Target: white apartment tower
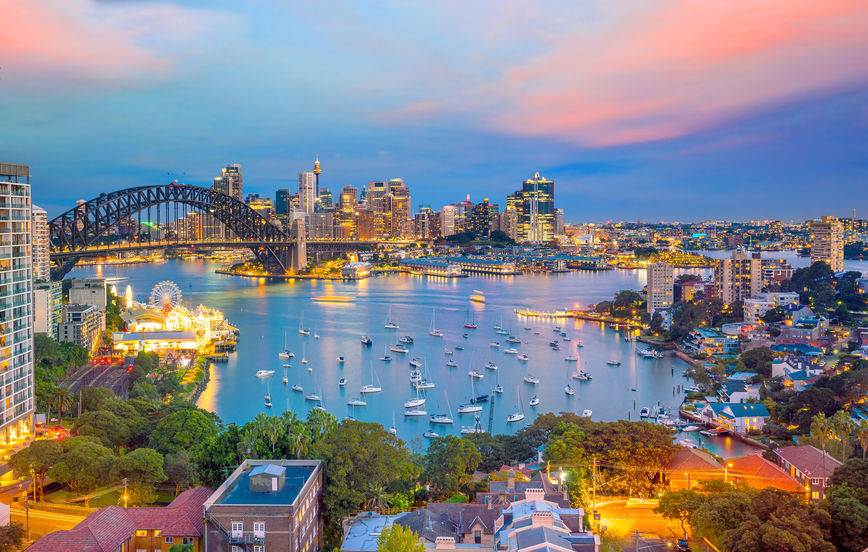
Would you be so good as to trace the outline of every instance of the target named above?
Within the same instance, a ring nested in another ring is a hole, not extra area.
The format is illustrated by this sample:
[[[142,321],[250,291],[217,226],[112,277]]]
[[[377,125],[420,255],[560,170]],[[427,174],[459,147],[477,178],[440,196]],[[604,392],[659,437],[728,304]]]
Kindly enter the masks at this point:
[[[743,301],[751,297],[758,296],[762,290],[762,260],[759,253],[754,253],[749,256],[742,250],[735,250],[730,259],[718,259],[715,271],[715,279],[719,286],[720,295],[724,304],[728,305],[737,301]]]
[[[673,265],[662,262],[657,262],[648,266],[646,270],[647,276],[647,311],[652,314],[658,310],[667,309],[671,307],[673,302],[674,282],[674,269]]]
[[[300,207],[309,218],[314,212],[316,203],[315,188],[316,190],[316,175],[310,171],[305,171],[298,174],[298,190]]]
[[[50,280],[49,235],[47,214],[45,210],[35,205],[32,205],[31,214],[31,220],[33,263],[33,280],[36,282]]]
[[[0,163],[0,379],[0,443],[8,444],[31,432],[34,412],[33,347],[33,288],[31,237],[31,200],[29,166],[20,164]]]
[[[810,221],[811,237],[811,262],[823,261],[829,264],[834,273],[844,271],[843,264],[843,225],[833,216],[822,216],[820,221]]]

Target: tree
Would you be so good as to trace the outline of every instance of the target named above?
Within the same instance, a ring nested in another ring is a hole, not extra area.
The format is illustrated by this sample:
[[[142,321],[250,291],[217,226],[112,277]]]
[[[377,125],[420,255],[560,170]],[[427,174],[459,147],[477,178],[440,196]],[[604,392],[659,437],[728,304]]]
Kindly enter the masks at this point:
[[[226,479],[228,473],[237,466],[241,458],[238,452],[238,446],[241,439],[241,431],[237,425],[231,425],[214,437],[192,451],[192,456],[198,478],[204,484],[215,488]]]
[[[727,532],[737,529],[751,511],[751,503],[750,496],[743,492],[709,493],[699,506],[691,513],[690,520],[691,526],[700,534],[707,537],[714,542],[720,542]]]
[[[130,440],[130,432],[128,426],[119,418],[109,411],[105,410],[98,410],[84,413],[76,422],[74,427],[76,434],[84,436],[88,435],[93,437],[107,447],[119,447],[127,444]]]
[[[52,440],[35,440],[29,446],[14,453],[10,457],[8,464],[18,476],[26,476],[32,473],[35,479],[35,484],[39,491],[40,499],[44,501],[44,493],[45,477],[49,470],[61,457],[63,453],[63,448],[59,442]]]
[[[859,443],[862,450],[862,460],[866,459],[866,452],[868,452],[868,419],[860,419],[860,424],[856,427],[854,437]]]
[[[868,460],[851,458],[835,470],[829,480],[830,487],[827,491],[823,506],[829,513],[832,521],[831,530],[831,539],[839,551],[848,552],[860,552],[868,541]]]
[[[150,446],[160,452],[165,453],[177,452],[181,450],[190,450],[199,445],[208,441],[217,435],[218,431],[215,421],[205,413],[198,409],[191,409],[183,411],[177,411],[167,416],[158,422],[150,437]]]
[[[659,312],[655,312],[652,317],[649,330],[652,334],[656,335],[664,331],[663,322],[663,317]]]
[[[155,484],[166,480],[166,476],[163,470],[163,456],[158,452],[149,448],[139,448],[128,453],[120,458],[115,464],[113,472],[114,479],[127,478],[132,487],[128,492],[130,498],[129,502],[135,505],[145,505],[154,501],[156,497],[153,488]]]
[[[389,527],[385,527],[381,532],[377,540],[377,552],[425,552],[425,547],[419,540],[415,532],[398,524],[393,524]]]
[[[59,424],[62,424],[62,418],[64,411],[68,410],[72,403],[72,398],[68,390],[64,388],[56,388],[52,396],[52,401],[57,411]]]
[[[744,365],[746,370],[759,373],[766,377],[771,377],[773,354],[769,348],[765,347],[757,347],[741,354],[739,358]]]
[[[104,403],[117,397],[111,389],[100,387],[85,386],[80,389],[80,399],[83,412],[98,410],[102,410]]]
[[[811,427],[810,425],[811,432],[818,440],[820,442],[822,451],[825,452],[825,448],[829,438],[832,436],[832,426],[824,413],[821,412],[812,418]]]
[[[340,538],[340,523],[345,516],[358,509],[365,501],[365,490],[378,485],[386,486],[393,481],[408,458],[407,450],[399,439],[389,433],[379,424],[351,421],[345,421],[312,444],[310,456],[323,461],[323,512],[326,524],[325,535],[329,546],[337,546]]]
[[[115,463],[115,457],[111,450],[96,442],[91,437],[75,437],[66,440],[63,444],[64,452],[55,464],[48,470],[47,475],[59,483],[67,484],[74,493],[84,494],[95,489],[108,482]],[[89,497],[85,501],[85,505],[89,505]]]
[[[20,523],[12,521],[9,525],[4,526],[0,526],[0,552],[13,552],[21,549],[26,533],[25,529]]]
[[[834,438],[841,441],[842,445],[842,454],[841,461],[844,462],[849,455],[849,451],[848,442],[854,430],[854,423],[846,411],[842,409],[836,412],[828,421],[830,431]]]
[[[271,445],[272,458],[274,458],[275,448],[276,443],[283,437],[286,431],[283,420],[278,417],[269,417],[266,421],[263,430]]]
[[[659,499],[658,504],[654,511],[660,514],[665,518],[679,521],[683,535],[687,533],[686,525],[690,516],[703,502],[703,496],[695,491],[686,489],[681,490],[665,492]]]
[[[457,492],[470,483],[473,474],[482,458],[474,444],[459,437],[450,435],[432,441],[425,456],[423,475],[432,484],[434,494],[444,498]]]
[[[193,462],[191,453],[188,451],[179,451],[179,452],[166,455],[164,458],[164,463],[163,467],[168,481],[175,485],[175,495],[177,495],[183,490],[190,487],[194,481],[196,476],[195,464]]]

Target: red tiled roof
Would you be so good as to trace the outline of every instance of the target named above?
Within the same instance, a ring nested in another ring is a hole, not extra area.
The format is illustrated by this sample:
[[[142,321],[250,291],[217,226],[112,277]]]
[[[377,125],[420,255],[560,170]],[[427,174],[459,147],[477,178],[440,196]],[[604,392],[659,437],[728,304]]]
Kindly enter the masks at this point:
[[[772,487],[790,492],[803,492],[802,487],[781,468],[757,454],[756,454],[738,458],[732,458],[727,461],[731,465],[728,470],[729,477],[735,481],[740,481],[752,487],[760,489],[768,487]]]
[[[830,455],[810,445],[802,445],[800,446],[791,446],[774,449],[775,453],[808,477],[821,478],[829,477],[835,469],[842,463]]]
[[[683,447],[675,452],[667,463],[663,470],[668,473],[673,473],[677,474],[687,472],[697,473],[698,472],[722,472],[723,467],[714,457],[707,453],[693,448]]]
[[[197,487],[182,493],[166,507],[124,508],[117,506],[110,506],[96,511],[70,530],[53,532],[45,536],[27,550],[35,552],[112,552],[133,536],[136,530],[159,530],[161,536],[195,537],[204,535],[203,503],[213,493],[212,489],[205,487]]]

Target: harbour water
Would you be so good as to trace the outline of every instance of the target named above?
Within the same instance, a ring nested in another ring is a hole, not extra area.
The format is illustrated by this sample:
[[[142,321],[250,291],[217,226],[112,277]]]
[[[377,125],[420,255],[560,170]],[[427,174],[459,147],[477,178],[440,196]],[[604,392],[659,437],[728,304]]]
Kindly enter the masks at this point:
[[[155,283],[171,279],[183,290],[184,302],[193,307],[201,303],[218,309],[242,332],[236,354],[212,368],[211,380],[198,405],[215,412],[226,422],[244,423],[262,411],[274,415],[288,409],[303,415],[317,404],[290,389],[293,383],[322,396],[322,406],[339,418],[347,416],[396,427],[399,436],[409,442],[431,428],[440,434],[457,434],[463,426],[474,426],[474,414],[457,414],[456,408],[474,395],[490,394],[497,382],[505,390],[479,412],[481,427],[497,433],[512,432],[532,422],[537,414],[563,411],[581,413],[588,408],[596,420],[638,419],[639,409],[660,403],[673,415],[682,399],[675,387],[688,381],[681,376],[687,364],[669,355],[661,359],[643,359],[636,354],[637,344],[625,342],[622,333],[595,323],[564,319],[523,319],[513,313],[517,306],[545,310],[600,302],[622,289],[642,290],[646,273],[637,270],[444,279],[396,274],[352,282],[301,280],[290,282],[272,282],[215,274],[218,264],[206,261],[170,261],[154,264],[76,268],[71,277],[102,276],[116,281],[119,291],[131,284],[135,295],[144,301]],[[411,358],[421,358],[423,376],[437,386],[421,393],[428,414],[450,413],[454,424],[430,426],[427,417],[404,417],[404,402],[417,396],[409,380]],[[705,445],[724,457],[740,454],[744,446],[736,441],[714,438]],[[362,396],[368,406],[347,406],[348,400],[360,398],[360,386],[374,383],[383,391]],[[407,355],[388,351],[405,334],[415,338]],[[288,348],[296,354],[285,370],[277,355],[283,348],[285,334]],[[497,323],[522,340],[512,345],[493,330]],[[568,378],[577,368],[589,372],[594,379],[584,382]],[[523,422],[509,424],[505,419],[516,410],[526,413]],[[530,358],[525,364],[503,350],[513,347]],[[275,369],[274,377],[263,380],[253,376],[258,369]],[[389,331],[383,327],[389,312],[401,329]],[[433,314],[444,338],[429,336]],[[475,289],[485,294],[485,304],[468,301]],[[447,367],[445,349],[452,350],[457,367]],[[527,373],[540,379],[539,385],[529,385],[522,380]],[[470,369],[484,374],[471,388]],[[374,345],[365,348],[360,342],[361,335],[370,335]],[[270,390],[273,407],[266,408],[263,397]],[[548,342],[558,338],[561,350],[553,351]],[[568,382],[576,392],[571,397],[563,391]],[[479,326],[474,330],[462,327],[470,319]],[[528,404],[534,394],[541,400],[534,408]],[[484,367],[489,360],[499,367],[495,372]],[[571,341],[554,333],[559,325]],[[386,353],[394,359],[388,363],[378,360]],[[301,335],[298,330],[302,324],[312,335]],[[607,360],[620,360],[621,366],[608,366]],[[578,362],[564,361],[570,355],[578,356]],[[342,377],[348,382],[342,387],[337,384]],[[289,384],[281,383],[285,371]],[[499,349],[488,346],[497,340]]]

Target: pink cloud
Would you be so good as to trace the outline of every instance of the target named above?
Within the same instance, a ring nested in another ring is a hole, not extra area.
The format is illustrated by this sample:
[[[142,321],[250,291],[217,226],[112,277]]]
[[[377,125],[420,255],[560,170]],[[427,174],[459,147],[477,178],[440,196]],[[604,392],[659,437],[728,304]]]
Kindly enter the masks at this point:
[[[720,2],[670,1],[649,3],[647,9],[618,18],[603,28],[582,29],[551,38],[549,51],[520,65],[506,69],[498,93],[508,98],[509,106],[489,122],[497,129],[522,135],[553,136],[592,145],[607,145],[663,139],[682,135],[752,109],[827,88],[859,82],[868,77],[868,66],[862,61],[868,50],[868,4],[859,1],[753,0]]]

